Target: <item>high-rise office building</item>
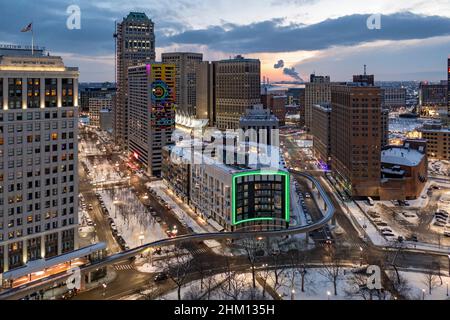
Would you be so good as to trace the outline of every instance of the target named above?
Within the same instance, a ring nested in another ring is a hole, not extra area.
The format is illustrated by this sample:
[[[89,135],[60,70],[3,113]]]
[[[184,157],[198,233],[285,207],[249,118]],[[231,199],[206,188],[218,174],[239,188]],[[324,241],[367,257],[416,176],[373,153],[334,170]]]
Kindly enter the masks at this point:
[[[450,57],[449,55],[448,62],[448,73],[447,90],[447,99],[448,113],[447,111],[448,119],[449,124],[450,122]]]
[[[278,118],[280,126],[284,126],[286,122],[286,118],[287,110],[286,108],[287,96],[283,95],[269,94],[265,94],[261,95],[261,102],[264,106],[266,108],[269,110]]]
[[[217,127],[222,130],[229,129],[237,129],[239,126],[239,118],[244,115],[246,110],[252,106],[260,103],[261,84],[260,81],[260,61],[256,59],[247,59],[241,56],[238,56],[233,59],[218,61],[216,67],[216,107]]]
[[[332,107],[331,118],[331,161],[333,173],[341,188],[353,197],[377,197],[379,193],[380,181],[380,164],[382,137],[382,121],[381,92],[380,88],[356,83],[345,85],[333,85],[331,89],[331,103]]]
[[[382,103],[383,107],[388,108],[394,108],[405,107],[406,105],[406,88],[388,87],[383,87],[382,90]]]
[[[78,217],[78,166],[77,162],[78,84],[78,68],[66,67],[61,57],[43,55],[43,51],[35,50],[33,56],[30,50],[18,48],[14,50],[0,48],[0,100],[2,107],[0,116],[0,273],[21,267],[32,261],[58,256],[77,249]]]
[[[117,144],[123,147],[127,147],[128,131],[129,126],[128,119],[128,68],[134,66],[155,61],[156,56],[155,49],[155,42],[154,23],[147,17],[145,13],[131,12],[122,22],[117,24],[115,36],[116,40],[116,63],[117,93],[114,111],[114,137]]]
[[[319,163],[326,169],[330,168],[331,162],[331,113],[332,109],[330,104],[324,104],[320,105],[314,105],[313,108],[312,122],[311,133],[313,136],[313,149],[315,158],[318,159]]]
[[[245,115],[240,119],[239,126],[246,138],[240,137],[240,142],[250,142],[270,146],[279,146],[279,134],[277,129],[279,129],[279,119],[275,116],[271,114],[270,110],[266,109],[263,105],[256,105],[247,110]]]
[[[310,83],[306,83],[305,94],[305,125],[309,131],[311,130],[312,124],[312,109],[314,105],[329,104],[331,101],[331,85],[329,76],[317,76],[313,74],[310,77]]]
[[[80,84],[79,90],[80,112],[89,112],[89,99],[94,98],[101,98],[110,97],[116,93],[116,88],[113,84],[109,83],[104,83],[100,86],[94,86],[90,84],[86,85]]]
[[[382,107],[381,118],[381,125],[382,123],[381,130],[381,140],[382,142],[381,145],[383,149],[389,145],[389,109],[383,108]]]
[[[209,120],[209,126],[215,126],[217,121],[216,116],[216,70],[217,62],[204,61],[200,63],[197,69],[196,78],[196,115],[197,119],[205,119]]]
[[[96,127],[100,127],[100,114],[101,110],[105,109],[112,110],[112,97],[110,94],[109,96],[105,96],[100,98],[89,98],[88,106],[89,110],[89,115],[90,125]]]
[[[447,83],[435,83],[421,82],[419,89],[419,103],[421,107],[438,107],[447,106],[447,96],[448,92]]]
[[[148,173],[158,177],[161,173],[162,155],[162,147],[172,144],[171,138],[175,127],[175,96],[176,68],[174,64],[153,63],[129,68],[129,94],[128,98],[129,112],[129,149],[137,160],[147,169]]]
[[[175,99],[176,107],[176,112],[177,116],[190,117],[195,117],[196,113],[195,109],[196,105],[196,77],[197,69],[202,61],[203,59],[203,54],[199,53],[181,52],[177,52],[173,53],[162,53],[162,63],[173,64],[176,66],[176,101]]]

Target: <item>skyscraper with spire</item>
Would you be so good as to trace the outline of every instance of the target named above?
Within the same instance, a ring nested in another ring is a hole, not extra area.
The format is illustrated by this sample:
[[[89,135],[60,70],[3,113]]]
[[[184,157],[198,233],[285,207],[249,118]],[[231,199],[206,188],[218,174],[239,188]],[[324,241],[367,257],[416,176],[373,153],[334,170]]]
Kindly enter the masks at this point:
[[[116,67],[117,89],[114,112],[114,129],[113,127],[115,142],[121,147],[126,148],[128,143],[127,139],[128,135],[128,68],[134,66],[147,63],[154,62],[156,58],[154,24],[152,20],[148,18],[145,13],[135,12],[130,12],[128,16],[120,23],[116,23],[116,32],[114,36],[116,40]]]

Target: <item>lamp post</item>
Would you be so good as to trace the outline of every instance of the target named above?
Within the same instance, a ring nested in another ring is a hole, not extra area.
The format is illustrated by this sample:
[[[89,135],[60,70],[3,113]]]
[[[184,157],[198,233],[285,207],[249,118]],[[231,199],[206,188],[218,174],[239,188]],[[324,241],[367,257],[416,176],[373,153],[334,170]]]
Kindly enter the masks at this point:
[[[143,245],[143,241],[145,240],[145,237],[143,232],[141,232],[139,238],[141,246]]]
[[[105,297],[106,295],[106,290],[107,286],[106,283],[104,283],[102,284],[103,290],[102,296]]]
[[[450,254],[448,255],[449,263],[449,277],[450,275]]]
[[[331,298],[331,292],[329,291],[327,291],[327,296],[329,301]]]
[[[291,294],[291,301],[294,301],[295,299],[295,289],[292,289]]]
[[[364,251],[362,247],[358,248],[360,249],[360,265],[362,268],[363,264],[363,251]]]
[[[425,296],[426,290],[424,289],[422,289],[423,297],[422,301],[423,300],[425,300]]]

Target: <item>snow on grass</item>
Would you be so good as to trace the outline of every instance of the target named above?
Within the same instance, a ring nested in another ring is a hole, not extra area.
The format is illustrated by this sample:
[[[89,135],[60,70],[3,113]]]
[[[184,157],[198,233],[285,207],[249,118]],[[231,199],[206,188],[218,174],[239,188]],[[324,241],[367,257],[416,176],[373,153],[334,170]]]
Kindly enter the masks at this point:
[[[252,282],[252,277],[251,273],[247,273],[232,275],[230,282],[227,274],[220,274],[212,277],[208,277],[203,280],[203,288],[202,290],[201,280],[199,280],[189,283],[182,287],[181,292],[181,296],[183,300],[209,300],[263,300],[262,293],[262,287],[257,283],[256,289],[253,289]],[[159,298],[162,300],[178,300],[178,294],[176,289]],[[266,299],[271,299],[270,295],[266,292]]]
[[[399,273],[409,290],[405,290],[406,298],[412,300],[423,300],[425,297],[425,300],[449,300],[449,297],[447,295],[447,284],[450,284],[450,277],[444,276],[439,277],[438,275],[432,276],[428,275],[424,273],[413,271],[400,271]],[[429,289],[429,280],[431,279],[432,287],[431,294],[430,296]]]
[[[99,192],[111,217],[116,225],[118,230],[130,248],[135,248],[141,245],[168,238],[167,236],[159,225],[140,201],[128,188],[122,188]],[[142,236],[144,240],[140,240]]]
[[[278,285],[275,284],[275,277],[271,275],[268,279],[268,284],[273,287],[284,300],[317,300],[364,300],[358,286],[360,284],[364,284],[366,277],[354,274],[351,269],[346,269],[342,268],[339,272],[337,284],[337,295],[335,295],[333,282],[326,275],[326,269],[320,268],[307,268],[305,276],[304,292],[302,292],[302,280],[301,276],[297,270],[289,269],[284,271],[280,277]],[[390,299],[388,292],[386,295],[381,295],[381,299]],[[380,299],[375,294],[373,299]],[[294,273],[294,281],[291,281]],[[367,293],[365,299],[369,298]]]

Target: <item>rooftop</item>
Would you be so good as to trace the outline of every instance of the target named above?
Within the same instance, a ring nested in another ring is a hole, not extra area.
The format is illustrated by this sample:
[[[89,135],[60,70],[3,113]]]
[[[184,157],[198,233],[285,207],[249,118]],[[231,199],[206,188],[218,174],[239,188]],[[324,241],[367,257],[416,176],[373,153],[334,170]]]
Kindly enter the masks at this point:
[[[381,156],[381,162],[391,164],[403,166],[407,166],[411,167],[419,165],[425,155],[414,149],[401,148],[393,147],[386,150],[382,151]]]

